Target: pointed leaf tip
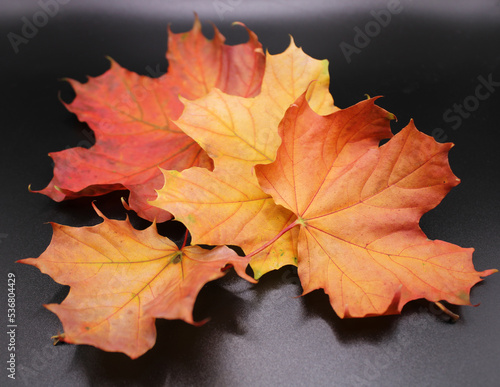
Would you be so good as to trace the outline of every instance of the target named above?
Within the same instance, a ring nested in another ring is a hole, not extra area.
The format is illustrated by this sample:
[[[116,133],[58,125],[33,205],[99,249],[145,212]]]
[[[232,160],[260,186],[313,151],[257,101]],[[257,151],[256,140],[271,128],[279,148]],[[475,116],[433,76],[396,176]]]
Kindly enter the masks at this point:
[[[97,207],[95,199],[91,204],[98,216],[105,220],[109,219],[97,208]]]
[[[133,210],[132,209],[127,202],[124,197],[121,197],[120,199],[122,204],[125,209],[125,210],[129,211]]]

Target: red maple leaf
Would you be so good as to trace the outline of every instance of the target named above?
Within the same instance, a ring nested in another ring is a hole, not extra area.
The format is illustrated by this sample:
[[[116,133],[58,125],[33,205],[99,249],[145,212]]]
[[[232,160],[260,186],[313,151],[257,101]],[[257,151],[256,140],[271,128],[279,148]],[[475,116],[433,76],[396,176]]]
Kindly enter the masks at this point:
[[[141,216],[150,220],[164,221],[172,217],[169,213],[149,205],[147,201],[156,198],[154,189],[161,187],[163,180],[159,168],[181,170],[194,166],[213,168],[212,161],[201,147],[174,124],[184,110],[179,96],[189,99],[197,99],[216,87],[230,94],[251,97],[259,93],[265,64],[265,56],[255,34],[247,29],[250,38],[247,43],[233,46],[224,45],[224,38],[216,28],[213,40],[208,40],[202,35],[200,21],[196,18],[193,29],[189,32],[173,34],[169,29],[168,72],[159,78],[155,79],[128,71],[112,60],[110,70],[84,84],[69,79],[76,93],[75,101],[65,105],[95,132],[96,144],[89,149],[73,148],[50,154],[55,163],[53,179],[45,189],[38,191],[57,201],[79,197],[101,195],[115,190],[129,189],[131,193],[129,205]]]

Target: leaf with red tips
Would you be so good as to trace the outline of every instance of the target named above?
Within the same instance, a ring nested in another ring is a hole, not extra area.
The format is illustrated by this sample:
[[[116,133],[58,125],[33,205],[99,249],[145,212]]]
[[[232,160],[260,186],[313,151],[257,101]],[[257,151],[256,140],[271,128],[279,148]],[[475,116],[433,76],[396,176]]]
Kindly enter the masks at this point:
[[[56,176],[43,192],[57,200],[85,195],[99,195],[115,189],[130,189],[129,207],[145,218],[163,221],[174,215],[191,230],[193,243],[216,245],[239,245],[248,256],[240,257],[226,246],[208,250],[195,246],[179,247],[157,234],[154,225],[143,231],[135,230],[128,221],[105,220],[95,227],[75,228],[53,224],[54,234],[49,248],[37,259],[22,260],[72,288],[63,303],[46,306],[60,317],[66,332],[56,338],[71,343],[90,344],[108,351],[122,351],[134,359],[150,349],[156,338],[154,318],[181,319],[194,325],[193,304],[204,283],[222,276],[233,265],[240,276],[252,281],[244,272],[250,262],[255,278],[286,265],[297,265],[304,293],[323,288],[339,317],[361,317],[399,313],[407,302],[420,297],[433,301],[443,300],[468,306],[471,286],[497,270],[475,271],[472,262],[472,251],[446,242],[428,240],[418,225],[422,215],[436,206],[458,181],[448,165],[449,144],[439,144],[418,131],[412,122],[394,137],[389,126],[394,116],[368,99],[342,111],[335,107],[329,91],[328,61],[310,58],[292,42],[284,53],[267,56],[264,76],[264,55],[255,35],[249,31],[250,41],[244,45],[226,46],[218,30],[211,42],[203,37],[197,18],[192,31],[169,36],[169,73],[155,80],[125,70],[113,62],[109,71],[83,85],[70,80],[78,95],[68,108],[96,132],[96,145],[89,149],[74,149],[53,154]],[[391,139],[380,148],[380,140]]]
[[[45,306],[57,315],[63,324],[64,336],[60,339],[68,343],[93,345],[104,350],[122,352],[135,359],[153,346],[156,339],[155,318],[180,319],[192,324],[198,324],[193,319],[192,312],[197,295],[205,283],[224,276],[228,265],[232,265],[241,277],[254,281],[244,273],[249,260],[239,256],[232,250],[224,246],[208,250],[195,246],[187,246],[180,249],[170,240],[157,234],[154,224],[144,231],[135,230],[127,220],[123,221],[107,219],[96,209],[103,220],[101,224],[90,227],[75,228],[52,223],[53,237],[48,249],[38,258],[23,259],[19,262],[35,266],[58,282],[71,287],[68,297],[60,304],[50,304]]]
[[[492,274],[497,270],[475,271],[472,262],[472,251],[446,242],[428,240],[419,226],[420,217],[439,203],[451,188],[457,185],[459,181],[449,167],[447,154],[452,144],[440,144],[417,130],[412,122],[386,144],[378,148],[379,141],[392,136],[387,125],[367,125],[363,123],[374,103],[372,99],[324,117],[316,115],[303,96],[287,111],[279,130],[283,141],[274,163],[256,166],[256,173],[263,190],[272,196],[277,203],[295,213],[300,230],[298,240],[298,272],[305,294],[317,289],[323,289],[329,295],[332,306],[340,317],[359,317],[398,313],[408,301],[420,298],[436,301],[442,300],[461,305],[470,305],[469,296],[470,288],[485,276]],[[385,122],[393,117],[386,115]]]
[[[159,168],[181,170],[194,166],[212,169],[212,161],[199,145],[178,128],[173,121],[178,119],[183,109],[179,96],[189,99],[200,98],[215,87],[230,94],[251,97],[259,93],[263,74],[265,61],[261,45],[253,32],[247,29],[249,36],[248,43],[230,46],[224,44],[225,39],[216,28],[213,40],[208,40],[202,35],[200,21],[196,18],[193,29],[189,32],[174,34],[169,30],[168,73],[155,79],[127,71],[112,60],[110,70],[84,84],[69,79],[76,93],[75,101],[65,105],[95,132],[96,144],[89,149],[75,148],[49,154],[55,162],[53,179],[45,189],[38,191],[57,201],[84,196],[94,196],[120,189],[130,189],[133,197],[129,205],[146,219],[161,221],[168,220],[172,215],[148,204],[146,200],[155,198],[155,188],[160,188],[162,180]]]

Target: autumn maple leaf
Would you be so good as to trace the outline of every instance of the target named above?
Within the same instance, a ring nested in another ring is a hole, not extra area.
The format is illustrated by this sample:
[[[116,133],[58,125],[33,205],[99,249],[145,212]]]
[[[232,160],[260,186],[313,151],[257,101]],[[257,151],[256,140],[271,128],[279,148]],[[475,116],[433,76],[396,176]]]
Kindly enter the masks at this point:
[[[215,171],[195,167],[181,171],[165,171],[165,185],[158,192],[158,198],[150,203],[171,213],[188,227],[196,244],[222,245],[227,244],[240,246],[247,254],[253,252],[251,264],[256,279],[267,272],[288,264],[296,264],[296,238],[295,231],[288,233],[274,243],[266,244],[292,222],[295,217],[291,212],[275,204],[271,197],[263,192],[258,183],[253,168],[256,164],[273,162],[281,140],[278,135],[278,126],[288,106],[309,87],[308,97],[312,106],[319,112],[325,114],[337,110],[329,91],[328,61],[312,59],[292,42],[286,51],[276,55],[267,54],[265,71],[260,94],[253,98],[234,97],[214,88],[203,98],[185,102],[185,110],[176,125],[198,142],[214,161]]]
[[[392,136],[387,127],[362,124],[364,115],[374,107],[374,98],[324,117],[313,112],[303,94],[288,110],[278,130],[283,140],[274,163],[256,166],[256,173],[261,186],[276,202],[294,213],[298,219],[290,226],[299,225],[298,248],[298,271],[304,294],[321,288],[329,295],[332,306],[340,317],[359,317],[399,313],[407,301],[423,298],[433,301],[445,300],[453,304],[470,305],[469,293],[472,286],[497,270],[475,271],[472,262],[472,251],[446,242],[429,240],[419,227],[420,217],[438,204],[459,181],[450,169],[447,156],[452,143],[441,144],[417,130],[412,122],[387,143],[379,148],[379,141]]]
[[[224,276],[228,266],[233,266],[239,275],[248,280],[253,280],[244,273],[249,261],[244,257],[240,257],[232,250],[224,246],[208,250],[195,246],[185,246],[179,249],[172,241],[157,234],[155,224],[142,231],[134,229],[127,220],[123,221],[107,219],[94,207],[104,221],[100,225],[89,227],[75,228],[52,223],[53,237],[50,245],[40,257],[24,259],[19,262],[35,266],[59,283],[71,286],[69,296],[60,304],[50,304],[45,306],[57,315],[63,324],[64,332],[59,338],[67,343],[92,345],[104,350],[122,352],[133,358],[140,356],[152,347],[156,340],[155,318],[180,319],[195,325],[192,312],[197,294],[205,283]]]
[[[436,206],[459,181],[448,165],[448,152],[453,144],[440,144],[417,130],[412,122],[394,137],[389,127],[394,115],[376,105],[374,97],[342,110],[334,106],[329,90],[328,62],[310,58],[292,42],[286,51],[277,55],[264,54],[255,34],[249,31],[249,43],[227,47],[217,29],[213,40],[204,39],[197,17],[192,32],[169,35],[169,73],[157,79],[139,76],[113,62],[109,71],[85,84],[70,80],[78,96],[67,107],[96,132],[96,145],[89,149],[72,149],[51,154],[56,164],[52,181],[42,192],[57,201],[84,195],[99,195],[117,189],[130,189],[129,205],[144,218],[162,221],[174,216],[189,228],[194,244],[217,245],[211,250],[189,245],[178,248],[173,242],[157,234],[154,224],[142,232],[133,228],[129,221],[109,220],[94,207],[104,222],[92,227],[75,228],[52,223],[54,237],[46,251],[37,259],[29,258],[19,262],[35,266],[58,282],[72,287],[63,303],[45,306],[60,318],[65,332],[58,338],[69,343],[93,345],[107,351],[120,351],[135,359],[151,348],[156,340],[155,318],[181,319],[194,325],[193,306],[201,287],[209,281],[222,277],[231,265],[242,278],[256,282],[244,272],[250,262],[255,278],[288,264],[297,266],[304,294],[322,288],[329,296],[333,308],[340,317],[361,317],[399,313],[407,302],[419,298],[470,306],[470,287],[497,270],[475,271],[472,262],[472,250],[427,238],[418,225],[422,215]],[[243,258],[223,244],[240,246],[246,254]],[[382,139],[391,139],[381,147]]]
[[[202,35],[200,22],[196,16],[193,29],[189,32],[174,34],[169,30],[169,36],[167,57],[169,64],[168,73],[156,79],[127,71],[112,60],[110,70],[84,84],[69,79],[76,93],[75,101],[65,105],[95,132],[96,144],[89,149],[75,148],[49,154],[55,162],[53,179],[45,189],[38,191],[57,201],[83,196],[94,196],[120,189],[127,189],[131,191],[129,206],[145,219],[161,221],[168,220],[172,215],[148,205],[147,200],[156,198],[154,188],[160,188],[163,181],[159,168],[178,170],[196,166],[212,169],[212,161],[198,145],[173,123],[182,114],[183,106],[179,98],[194,99],[201,97],[214,88],[239,96],[250,97],[259,94],[265,63],[265,57],[256,35],[248,29],[249,39],[248,43],[232,46],[224,45],[224,38],[215,27],[214,38],[210,41]]]

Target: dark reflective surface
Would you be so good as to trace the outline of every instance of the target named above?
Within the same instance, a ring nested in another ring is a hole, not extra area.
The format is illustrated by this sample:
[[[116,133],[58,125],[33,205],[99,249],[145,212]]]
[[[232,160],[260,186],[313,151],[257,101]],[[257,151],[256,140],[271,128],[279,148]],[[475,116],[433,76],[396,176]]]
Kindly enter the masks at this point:
[[[43,308],[42,303],[61,302],[69,291],[31,267],[14,264],[17,259],[40,256],[51,240],[50,221],[77,226],[96,224],[100,220],[91,207],[92,198],[56,204],[42,195],[28,193],[27,185],[39,190],[50,181],[52,164],[46,153],[78,145],[89,146],[93,140],[86,127],[64,108],[57,96],[68,102],[73,97],[69,85],[58,80],[67,76],[84,82],[87,75],[96,76],[109,69],[108,54],[125,67],[142,74],[157,76],[168,69],[165,55],[168,22],[174,31],[188,30],[197,11],[209,36],[213,21],[233,45],[246,39],[243,29],[230,27],[232,21],[241,20],[254,30],[270,53],[282,52],[289,43],[289,32],[308,55],[331,60],[332,93],[339,107],[346,107],[369,95],[385,95],[378,103],[398,116],[394,131],[400,130],[412,117],[420,130],[456,144],[450,155],[451,166],[462,181],[435,210],[424,216],[420,225],[429,237],[476,248],[474,262],[477,270],[500,267],[499,200],[500,62],[500,4],[495,1],[466,1],[401,2],[401,11],[387,18],[387,4],[378,1],[362,8],[346,1],[220,1],[68,2],[15,53],[7,35],[11,32],[21,34],[25,19],[32,20],[41,7],[31,2],[0,2],[1,157],[0,244],[2,279],[8,271],[16,273],[18,324],[17,348],[18,372],[15,385],[67,386],[164,385],[305,385],[457,385],[496,385],[500,377],[500,279],[496,274],[472,290],[472,303],[481,303],[480,307],[449,307],[462,318],[454,324],[423,300],[407,304],[402,315],[360,320],[339,320],[321,290],[302,297],[295,269],[287,267],[263,277],[258,285],[248,284],[233,274],[205,286],[196,302],[195,317],[199,320],[210,317],[211,321],[199,328],[177,321],[157,321],[158,343],[145,355],[134,362],[121,354],[106,353],[92,347],[64,345],[53,347],[49,337],[62,329],[57,317]],[[126,213],[119,202],[125,191],[96,198],[96,204],[107,217],[124,219]],[[161,224],[161,234],[182,238],[184,229]],[[230,4],[221,21],[214,4]],[[5,362],[8,354],[1,335],[0,359]],[[371,31],[371,39],[355,38],[359,31]],[[149,224],[132,216],[135,227],[144,228]],[[491,83],[475,94],[483,79]],[[5,384],[6,372],[3,368],[1,385]]]

